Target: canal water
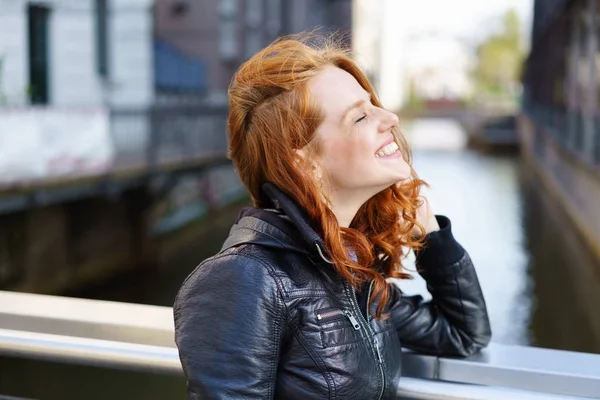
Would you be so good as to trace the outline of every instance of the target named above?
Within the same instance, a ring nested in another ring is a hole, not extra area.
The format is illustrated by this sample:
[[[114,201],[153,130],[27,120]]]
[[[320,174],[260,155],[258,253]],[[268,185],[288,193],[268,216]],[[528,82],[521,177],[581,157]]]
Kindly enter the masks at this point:
[[[420,177],[430,185],[424,192],[436,214],[443,214],[450,218],[455,237],[469,253],[476,267],[488,306],[494,341],[509,344],[531,344],[535,340],[531,335],[531,314],[534,306],[533,283],[528,271],[530,256],[527,251],[526,234],[522,224],[524,208],[520,185],[518,154],[491,155],[466,150],[466,136],[458,124],[451,121],[441,120],[417,121],[406,127],[406,133],[413,146],[414,167]],[[424,281],[414,274],[415,280],[398,282],[405,292],[421,294],[429,298]]]
[[[435,212],[450,217],[456,237],[469,253],[475,264],[488,306],[495,342],[600,353],[600,314],[594,308],[600,301],[600,268],[585,249],[554,200],[546,194],[529,166],[524,164],[517,154],[485,154],[465,149],[466,137],[459,125],[449,120],[423,120],[408,124],[403,128],[414,148],[414,165],[418,173],[431,187],[425,191]],[[161,246],[170,248],[156,269],[127,275],[68,294],[73,296],[170,306],[182,281],[202,260],[218,251],[240,207],[248,205],[246,200],[210,215],[203,221],[170,238],[164,239]],[[15,375],[27,378],[19,383],[0,381],[0,386],[7,388],[17,385],[11,394],[50,399],[105,399],[185,399],[184,379],[62,365],[43,365],[15,359],[10,366]],[[406,293],[422,293],[428,297],[424,282],[415,273],[415,279],[397,282]],[[61,390],[67,378],[69,382],[68,391]]]
[[[415,168],[421,177],[431,185],[426,192],[436,213],[445,214],[451,218],[455,236],[468,251],[475,264],[487,303],[495,342],[596,353],[600,353],[600,316],[595,305],[600,304],[600,266],[584,246],[559,205],[542,186],[532,167],[516,154],[494,154],[471,151],[465,148],[466,137],[459,125],[449,120],[415,121],[404,128],[414,148]],[[402,281],[398,284],[406,291],[428,295],[423,280],[418,278],[413,281]]]

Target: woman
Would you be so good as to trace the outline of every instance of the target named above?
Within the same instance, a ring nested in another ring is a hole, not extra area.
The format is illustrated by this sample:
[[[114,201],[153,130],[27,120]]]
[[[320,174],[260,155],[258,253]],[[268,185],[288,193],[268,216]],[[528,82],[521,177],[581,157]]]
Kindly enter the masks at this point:
[[[434,215],[419,193],[422,184],[411,167],[408,147],[398,128],[398,116],[383,109],[365,75],[341,48],[330,43],[318,46],[290,38],[276,41],[242,65],[230,84],[228,126],[230,156],[255,205],[241,212],[220,252],[200,265],[185,281],[174,304],[176,342],[187,379],[189,399],[333,399],[393,399],[401,372],[401,346],[435,355],[468,356],[489,344],[490,330],[485,303],[473,265],[464,249],[453,239],[448,218]],[[409,277],[402,271],[403,249],[415,250],[420,274],[425,278],[434,300],[405,296],[386,277]]]

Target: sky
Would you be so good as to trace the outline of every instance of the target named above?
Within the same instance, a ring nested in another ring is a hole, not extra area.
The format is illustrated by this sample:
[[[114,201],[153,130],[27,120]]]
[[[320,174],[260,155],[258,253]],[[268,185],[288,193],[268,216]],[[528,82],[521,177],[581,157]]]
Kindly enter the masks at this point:
[[[357,54],[364,54],[364,60],[381,60],[379,94],[385,105],[390,108],[398,108],[404,100],[406,84],[401,77],[406,66],[406,47],[413,37],[420,34],[437,33],[441,36],[449,36],[457,39],[472,52],[488,36],[496,31],[500,27],[501,17],[508,9],[514,8],[521,18],[525,32],[525,45],[527,46],[533,11],[533,0],[377,0],[354,0],[363,5],[357,8],[361,19],[368,22],[369,29],[359,32],[361,36],[369,37],[369,31],[375,32],[381,27],[381,55],[368,51],[372,47],[368,40],[360,45]],[[384,6],[382,16],[372,5],[378,3]]]
[[[523,20],[528,34],[533,10],[533,0],[420,0],[416,1],[392,0],[393,7],[397,7],[398,12],[405,14],[408,18],[404,19],[406,28],[412,32],[430,32],[435,31],[474,41],[488,34],[496,25],[499,16],[509,9],[514,7]]]

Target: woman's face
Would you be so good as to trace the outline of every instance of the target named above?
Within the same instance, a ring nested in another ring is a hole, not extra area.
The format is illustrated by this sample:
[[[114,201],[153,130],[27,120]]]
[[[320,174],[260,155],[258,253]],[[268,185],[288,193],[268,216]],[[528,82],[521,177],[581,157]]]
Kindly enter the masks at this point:
[[[317,159],[323,182],[323,188],[330,197],[341,199],[367,199],[391,185],[410,177],[411,169],[398,148],[391,130],[399,124],[397,115],[372,104],[369,93],[364,89],[351,74],[339,68],[331,66],[324,69],[309,82],[309,89],[313,97],[324,112],[325,116],[324,120],[317,130],[318,152]]]

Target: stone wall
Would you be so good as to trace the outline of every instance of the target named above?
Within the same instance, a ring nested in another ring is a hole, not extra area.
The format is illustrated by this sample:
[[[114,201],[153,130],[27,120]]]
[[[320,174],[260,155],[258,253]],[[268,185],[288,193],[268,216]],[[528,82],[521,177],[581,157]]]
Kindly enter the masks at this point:
[[[149,210],[152,203],[151,197],[143,188],[123,194],[118,202],[103,198],[95,198],[31,209],[26,211],[0,216],[0,290],[12,290],[42,293],[56,293],[88,283],[96,282],[132,268],[142,268],[152,264],[154,258],[149,236]]]
[[[600,213],[598,213],[598,204],[600,204],[600,173],[590,165],[585,163],[556,142],[549,133],[544,131],[542,127],[536,127],[533,121],[523,115],[518,118],[519,133],[521,140],[523,156],[536,171],[549,195],[554,197],[561,205],[586,245],[596,257],[596,262],[600,267]]]

